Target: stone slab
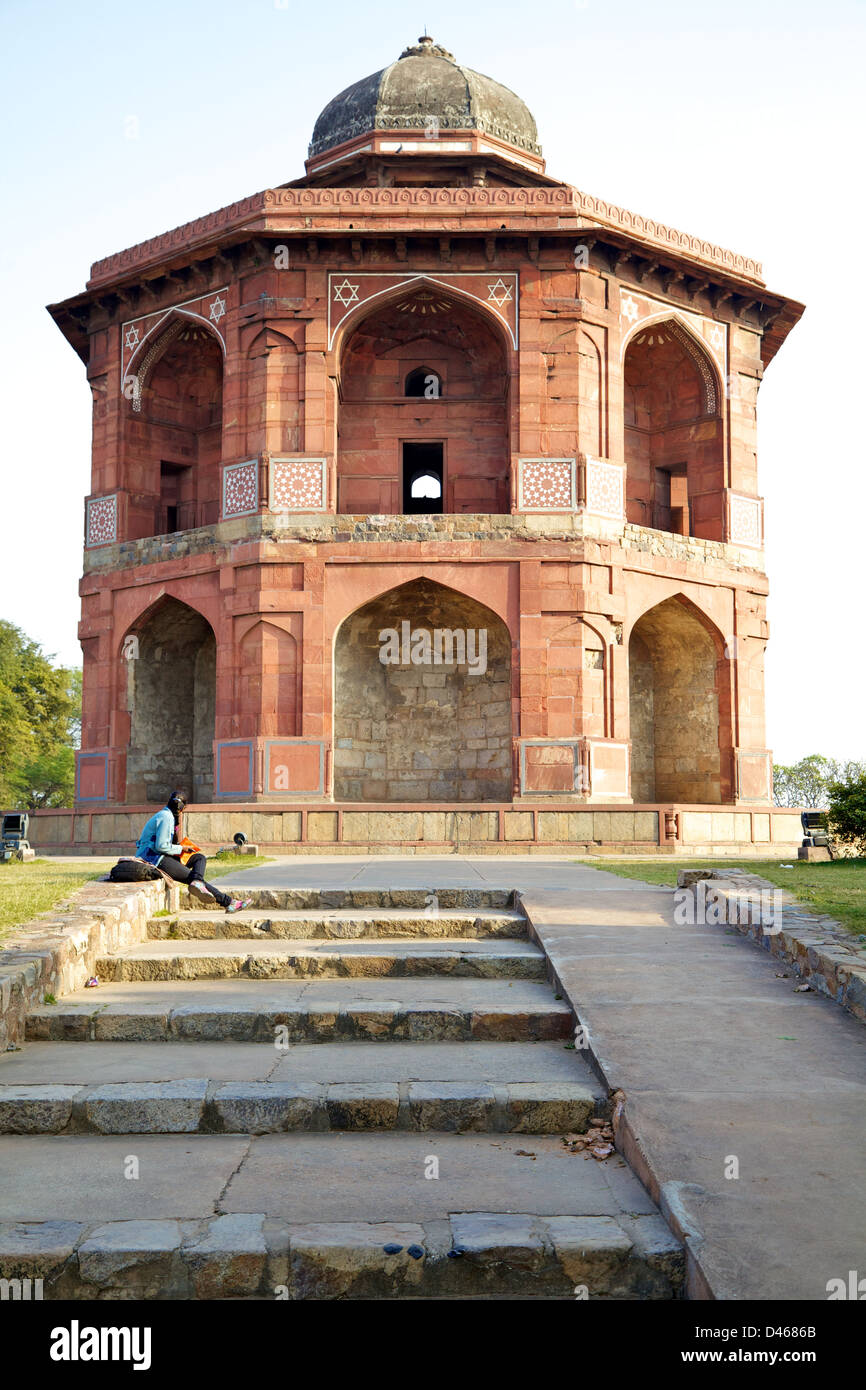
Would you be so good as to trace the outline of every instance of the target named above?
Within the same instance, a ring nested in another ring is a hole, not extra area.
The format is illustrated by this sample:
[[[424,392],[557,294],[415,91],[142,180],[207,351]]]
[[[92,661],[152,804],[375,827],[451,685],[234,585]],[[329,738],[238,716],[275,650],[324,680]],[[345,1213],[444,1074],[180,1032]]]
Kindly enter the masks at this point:
[[[673,916],[673,894],[639,886],[618,893],[535,889],[523,898],[531,920],[582,1023],[610,1087],[625,1090],[627,1134],[639,1137],[634,1160],[644,1163],[654,1192],[665,1183],[678,1192],[685,1228],[694,1231],[694,1257],[717,1298],[826,1300],[826,1281],[862,1264],[862,1156],[866,1142],[866,1039],[862,1025],[825,997],[795,991],[796,981],[782,964],[730,927],[677,925]],[[726,1178],[730,1157],[739,1159],[739,1179]]]
[[[0,1170],[5,1175],[0,1188],[0,1222],[77,1221],[83,1222],[202,1217],[213,1215],[219,1196],[246,1153],[251,1141],[245,1136],[137,1136],[131,1145],[130,1136],[0,1136]],[[126,1177],[128,1156],[137,1158],[139,1178]]]
[[[396,1132],[382,1135],[345,1132],[320,1135],[265,1135],[252,1141],[248,1158],[240,1166],[223,1197],[224,1210],[242,1212],[257,1209],[288,1221],[424,1221],[443,1218],[458,1210],[526,1211],[539,1214],[616,1215],[622,1212],[655,1213],[654,1205],[619,1155],[599,1163],[568,1152],[559,1138],[500,1135],[437,1135]],[[438,1158],[439,1178],[425,1178],[430,1154]]]

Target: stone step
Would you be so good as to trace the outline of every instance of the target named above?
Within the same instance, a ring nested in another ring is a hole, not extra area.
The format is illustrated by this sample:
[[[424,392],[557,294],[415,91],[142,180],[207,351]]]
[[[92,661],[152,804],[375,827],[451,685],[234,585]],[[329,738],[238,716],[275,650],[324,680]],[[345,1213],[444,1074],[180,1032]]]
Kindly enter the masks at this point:
[[[596,1090],[576,1082],[527,1082],[498,1085],[476,1081],[370,1082],[228,1081],[185,1078],[164,1082],[131,1081],[87,1086],[54,1084],[0,1085],[0,1133],[23,1134],[97,1133],[102,1134],[233,1133],[251,1134],[340,1130],[392,1130],[542,1134],[584,1133],[592,1116],[604,1118],[609,1107]]]
[[[234,889],[251,898],[255,909],[301,910],[386,909],[420,911],[477,909],[482,910],[507,909],[519,905],[515,890],[478,888],[349,888],[343,889],[299,888],[266,888],[248,887],[244,884]],[[182,899],[189,899],[187,891],[182,889]],[[221,910],[215,904],[213,910]]]
[[[582,1052],[560,1042],[391,1042],[386,1049],[379,1044],[354,1041],[295,1045],[277,1053],[259,1043],[205,1042],[188,1043],[174,1041],[148,1047],[136,1042],[103,1042],[99,1047],[77,1042],[28,1042],[15,1053],[0,1053],[0,1084],[92,1086],[105,1083],[169,1081],[194,1078],[218,1081],[289,1081],[324,1085],[335,1082],[393,1081],[399,1083],[435,1081],[482,1082],[503,1086],[515,1082],[578,1082],[603,1098],[598,1081]]]
[[[241,949],[232,940],[189,940],[180,946],[170,941],[157,945],[150,941],[124,950],[121,954],[102,957],[96,961],[96,974],[101,981],[155,981],[242,977],[253,979],[338,978],[445,976],[453,978],[516,978],[540,980],[546,979],[546,956],[537,946],[527,941],[452,938],[431,941],[412,939],[382,943],[372,938],[343,942],[266,939],[246,943]]]
[[[571,1154],[558,1138],[442,1133],[431,1152],[430,1134],[324,1134],[141,1136],[82,1135],[0,1138],[0,1265],[6,1278],[42,1278],[45,1298],[253,1299],[579,1297],[647,1300],[676,1297],[683,1288],[683,1252],[639,1183],[618,1154],[602,1163]],[[132,1161],[139,1181],[128,1181]]]
[[[262,906],[228,916],[221,910],[196,907],[179,913],[150,918],[147,935],[152,939],[246,939],[262,936],[300,940],[319,939],[349,940],[362,937],[443,939],[452,938],[524,938],[528,935],[525,918],[521,911],[485,908],[476,910],[443,909],[429,914],[398,908],[355,908],[287,909]]]
[[[553,997],[547,984],[521,980],[422,979],[330,980],[325,982],[200,980],[191,982],[121,983],[71,993],[52,1005],[42,1005],[26,1016],[26,1037],[31,1040],[112,1041],[223,1040],[268,1042],[272,1045],[354,1039],[380,1042],[438,1040],[534,1041],[569,1037],[574,1026],[569,1005]]]

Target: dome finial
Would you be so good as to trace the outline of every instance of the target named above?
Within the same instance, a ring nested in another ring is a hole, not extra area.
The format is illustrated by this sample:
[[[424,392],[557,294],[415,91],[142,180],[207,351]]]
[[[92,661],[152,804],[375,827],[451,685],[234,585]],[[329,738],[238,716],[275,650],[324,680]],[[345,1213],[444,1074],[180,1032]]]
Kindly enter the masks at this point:
[[[439,57],[454,61],[453,54],[440,45],[436,44],[431,36],[427,34],[425,24],[425,31],[418,39],[417,45],[407,47],[400,55],[400,58],[413,57]]]

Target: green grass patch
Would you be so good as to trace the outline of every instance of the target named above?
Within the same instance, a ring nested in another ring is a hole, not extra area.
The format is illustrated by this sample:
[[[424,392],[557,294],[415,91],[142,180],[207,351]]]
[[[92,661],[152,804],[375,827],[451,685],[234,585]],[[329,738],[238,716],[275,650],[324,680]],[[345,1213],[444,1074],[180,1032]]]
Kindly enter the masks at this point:
[[[66,901],[69,895],[89,881],[101,877],[113,863],[113,859],[94,859],[86,865],[38,858],[26,863],[12,861],[0,864],[0,937]]]
[[[678,869],[740,867],[757,874],[789,892],[801,902],[839,921],[852,935],[866,939],[866,858],[836,860],[828,863],[811,863],[794,859],[682,859],[668,858],[650,861],[605,863],[593,861],[593,866],[618,876],[654,884],[676,886]]]
[[[272,857],[258,855],[254,856],[221,851],[207,861],[207,868],[206,873],[208,878],[215,878],[241,870],[252,869],[273,862]]]

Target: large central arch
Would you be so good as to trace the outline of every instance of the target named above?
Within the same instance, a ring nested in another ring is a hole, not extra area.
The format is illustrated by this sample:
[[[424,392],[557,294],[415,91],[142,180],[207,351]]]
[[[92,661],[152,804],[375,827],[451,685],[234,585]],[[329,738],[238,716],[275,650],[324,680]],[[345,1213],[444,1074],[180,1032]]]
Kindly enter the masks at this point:
[[[420,282],[387,298],[353,326],[342,343],[339,375],[337,508],[339,512],[393,514],[422,511],[452,513],[505,513],[510,507],[509,357],[504,331],[466,299],[432,283]],[[412,476],[421,477],[427,465],[440,476],[441,490],[411,494]],[[420,393],[416,383],[422,368],[427,389]]]
[[[511,637],[503,620],[479,602],[425,578],[399,586],[365,604],[343,622],[335,637],[334,794],[337,801],[434,802],[510,801],[512,794]]]

